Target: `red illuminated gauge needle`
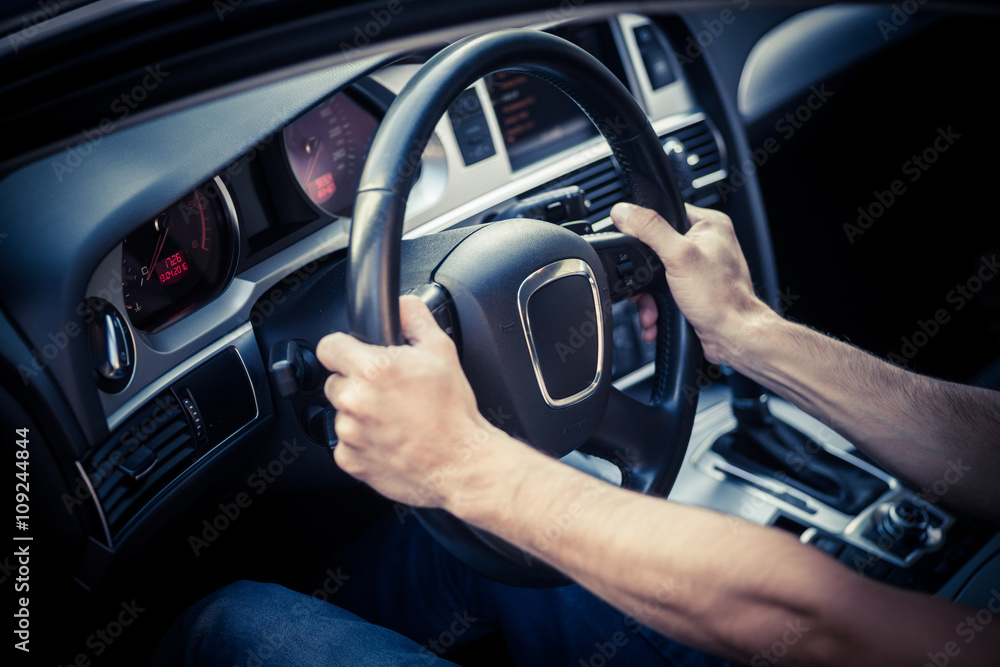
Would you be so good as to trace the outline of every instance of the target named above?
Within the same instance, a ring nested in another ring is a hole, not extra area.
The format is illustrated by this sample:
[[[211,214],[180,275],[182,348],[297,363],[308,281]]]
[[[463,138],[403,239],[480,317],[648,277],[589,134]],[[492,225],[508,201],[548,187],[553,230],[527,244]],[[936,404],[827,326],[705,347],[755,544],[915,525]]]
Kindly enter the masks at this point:
[[[153,257],[147,268],[147,275],[151,275],[155,270],[155,266],[159,256],[163,249],[169,230],[169,217],[165,223],[163,232],[159,239],[154,251]],[[144,282],[144,278],[140,281],[140,285]]]
[[[305,151],[308,156],[311,152],[313,156],[306,173],[304,180],[307,183],[311,184],[312,176],[320,155],[321,142],[315,137],[310,137],[305,146]]]

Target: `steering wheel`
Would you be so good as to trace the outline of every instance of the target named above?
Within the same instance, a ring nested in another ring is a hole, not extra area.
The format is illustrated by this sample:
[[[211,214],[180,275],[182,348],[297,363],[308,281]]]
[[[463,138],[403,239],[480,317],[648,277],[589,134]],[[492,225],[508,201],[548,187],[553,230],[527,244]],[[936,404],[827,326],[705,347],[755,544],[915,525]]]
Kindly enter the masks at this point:
[[[529,74],[562,90],[587,114],[610,144],[632,202],[655,209],[683,233],[689,223],[669,162],[645,115],[626,88],[593,56],[561,38],[532,30],[506,30],[462,39],[431,58],[394,101],[374,136],[357,191],[348,262],[350,332],[364,342],[383,345],[402,344],[398,303],[401,289],[416,288],[441,322],[450,322],[464,370],[474,390],[481,413],[506,432],[557,459],[577,449],[610,460],[622,471],[622,486],[643,493],[667,496],[684,457],[695,413],[701,349],[694,332],[673,303],[657,256],[643,243],[615,231],[582,236],[548,222],[519,219],[457,229],[402,243],[404,209],[423,151],[439,119],[464,90],[482,77],[503,70]],[[469,566],[503,583],[524,586],[549,586],[567,583],[565,576],[505,541],[468,525],[442,510],[416,509],[419,520],[440,543]],[[653,293],[659,312],[654,382],[650,403],[637,401],[611,386],[611,304],[641,291]]]

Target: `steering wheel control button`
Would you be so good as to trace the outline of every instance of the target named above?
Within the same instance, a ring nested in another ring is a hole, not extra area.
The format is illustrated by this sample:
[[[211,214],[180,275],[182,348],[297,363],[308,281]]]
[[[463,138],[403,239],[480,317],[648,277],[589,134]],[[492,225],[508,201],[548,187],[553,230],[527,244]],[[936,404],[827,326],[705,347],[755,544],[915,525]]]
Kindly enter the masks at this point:
[[[629,298],[647,287],[663,273],[659,260],[651,250],[640,248],[639,242],[616,232],[601,232],[587,237],[588,242],[598,252],[609,280],[612,300],[616,302]]]
[[[614,261],[614,272],[608,272],[615,280],[613,287],[614,292],[630,292],[635,291],[641,286],[636,278],[636,266],[640,262],[636,252],[626,248],[621,248],[608,253],[607,259]]]
[[[475,87],[465,90],[450,107],[448,113],[454,133],[466,166],[470,166],[496,154],[485,115],[479,100]]]
[[[591,223],[586,220],[574,220],[567,222],[561,223],[560,226],[581,236],[584,236],[593,233],[593,228]]]
[[[600,296],[592,269],[584,260],[575,259],[555,262],[535,272],[522,283],[518,295],[523,325],[538,383],[546,403],[553,408],[561,408],[585,399],[597,389],[603,370],[604,335]]]
[[[429,283],[412,288],[406,294],[413,294],[419,297],[427,306],[439,327],[458,344],[457,333],[455,326],[457,319],[452,312],[453,304],[447,292],[439,284]]]

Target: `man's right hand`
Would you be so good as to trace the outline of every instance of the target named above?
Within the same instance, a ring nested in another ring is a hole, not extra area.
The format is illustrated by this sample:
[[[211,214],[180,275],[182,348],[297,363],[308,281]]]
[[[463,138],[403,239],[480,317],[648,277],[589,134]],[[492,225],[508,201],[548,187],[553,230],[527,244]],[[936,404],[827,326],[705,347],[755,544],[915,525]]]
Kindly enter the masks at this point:
[[[611,210],[611,218],[619,230],[646,243],[657,253],[664,265],[667,279],[673,298],[699,336],[707,359],[714,363],[733,364],[733,358],[742,348],[742,339],[770,317],[779,316],[755,295],[748,267],[736,237],[731,220],[722,212],[686,205],[691,227],[685,235],[680,234],[655,211],[632,204],[618,203]],[[647,341],[655,336],[655,307],[650,299],[640,299],[641,315],[640,319]]]

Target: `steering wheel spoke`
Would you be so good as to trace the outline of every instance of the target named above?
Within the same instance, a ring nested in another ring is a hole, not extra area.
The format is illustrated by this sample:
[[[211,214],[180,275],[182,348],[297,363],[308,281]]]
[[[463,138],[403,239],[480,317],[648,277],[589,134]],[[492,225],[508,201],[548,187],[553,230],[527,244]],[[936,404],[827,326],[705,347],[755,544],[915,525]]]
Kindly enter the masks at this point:
[[[678,448],[682,453],[686,448],[687,442],[670,441],[671,424],[677,418],[668,407],[643,403],[620,391],[613,388],[601,427],[579,450],[585,453],[600,457],[616,465],[622,471],[622,486],[642,493],[666,496],[672,485],[682,461],[682,456],[678,456]]]
[[[610,299],[614,302],[622,301],[649,289],[652,285],[663,278],[663,266],[658,256],[646,245],[635,238],[619,232],[602,232],[582,236],[597,252],[608,278]]]

